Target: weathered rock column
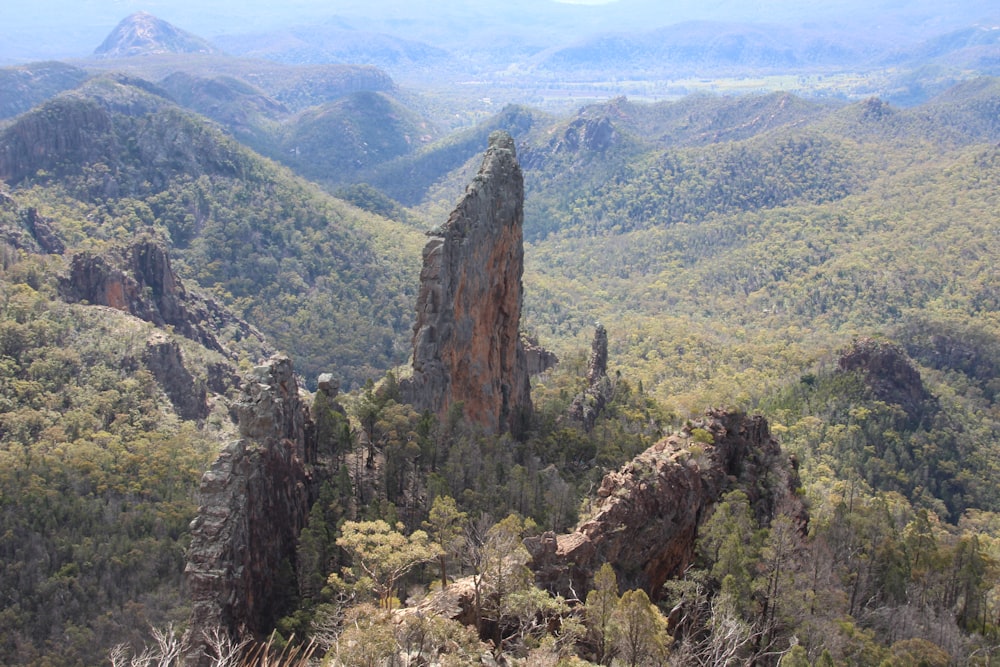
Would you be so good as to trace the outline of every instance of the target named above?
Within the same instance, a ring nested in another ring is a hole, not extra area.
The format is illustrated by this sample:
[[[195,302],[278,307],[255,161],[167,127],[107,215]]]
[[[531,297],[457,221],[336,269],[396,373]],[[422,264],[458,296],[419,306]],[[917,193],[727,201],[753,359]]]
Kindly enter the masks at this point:
[[[315,460],[315,444],[308,436],[308,409],[300,397],[289,358],[278,355],[244,379],[243,395],[236,406],[242,438],[228,445],[202,479],[200,512],[191,525],[192,539],[185,573],[192,604],[187,665],[209,665],[207,638],[214,630],[233,638],[265,635],[283,614],[295,582],[281,576],[294,571],[296,542],[309,513],[311,479],[305,463]]]
[[[519,332],[522,298],[523,251],[523,178],[512,137],[504,132],[493,132],[479,172],[444,225],[434,233],[423,251],[423,265],[414,332],[413,378],[402,384],[404,398],[419,410],[427,410],[443,418],[454,403],[462,402],[465,418],[491,432],[517,430],[522,419],[531,411],[530,389],[526,358]]]

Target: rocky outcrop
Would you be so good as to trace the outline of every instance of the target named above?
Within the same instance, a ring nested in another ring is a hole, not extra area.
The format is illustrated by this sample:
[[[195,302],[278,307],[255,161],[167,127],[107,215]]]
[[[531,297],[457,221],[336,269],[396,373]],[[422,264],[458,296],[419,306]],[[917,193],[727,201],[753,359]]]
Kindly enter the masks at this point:
[[[596,327],[589,360],[587,374],[588,388],[574,398],[569,410],[570,417],[581,424],[588,433],[594,428],[597,418],[604,410],[612,396],[613,388],[610,380],[607,375],[608,349],[607,331],[599,322]]]
[[[143,237],[128,247],[99,254],[84,252],[73,255],[69,275],[60,281],[59,292],[68,302],[83,302],[115,308],[161,327],[169,325],[178,333],[218,352],[229,354],[214,333],[226,327],[235,329],[237,339],[258,341],[263,357],[267,352],[262,335],[247,323],[234,317],[214,301],[189,294],[173,270],[166,250],[152,239]]]
[[[51,221],[39,215],[34,207],[20,208],[16,200],[7,193],[0,191],[0,210],[6,210],[15,213],[9,224],[0,223],[0,242],[17,249],[24,250],[32,253],[61,254],[66,250],[62,240],[51,226]]]
[[[143,356],[143,362],[163,389],[178,415],[184,419],[194,420],[205,418],[209,412],[205,382],[197,379],[190,373],[185,365],[182,352],[177,342],[160,332],[156,332],[147,340]]]
[[[402,384],[403,398],[419,409],[444,417],[454,403],[462,402],[465,418],[491,432],[516,430],[531,409],[527,361],[519,333],[522,298],[523,248],[523,179],[511,135],[499,131],[492,134],[480,170],[446,223],[432,235],[423,252],[423,265],[414,332],[413,377]]]
[[[924,386],[920,374],[901,347],[894,343],[867,337],[860,337],[855,339],[847,349],[842,352],[837,366],[841,372],[860,372],[869,390],[876,399],[889,404],[899,405],[906,413],[912,423],[918,423],[937,410],[936,401]]]
[[[597,118],[578,118],[572,121],[559,138],[553,142],[552,153],[576,153],[582,149],[591,152],[602,153],[618,142],[618,132],[608,116]]]
[[[104,154],[121,148],[113,145],[111,115],[94,101],[63,98],[57,98],[46,103],[37,109],[18,118],[0,134],[0,179],[13,186],[43,169],[53,168],[56,157],[64,165],[79,165],[91,163]]]
[[[27,230],[43,252],[47,254],[62,254],[65,250],[65,245],[52,227],[49,220],[39,215],[35,208],[28,208],[21,215]]]
[[[205,633],[218,629],[232,637],[248,634],[258,636],[269,633],[278,619],[285,613],[294,584],[287,575],[294,567],[296,541],[306,522],[311,502],[311,478],[307,464],[316,457],[315,442],[309,437],[310,427],[307,405],[301,400],[289,358],[278,355],[244,379],[243,394],[236,405],[241,439],[227,445],[201,482],[201,508],[191,527],[192,538],[185,573],[192,605],[188,665],[207,665]]]
[[[537,339],[528,336],[522,337],[522,346],[525,352],[528,372],[531,376],[538,375],[547,371],[558,365],[559,361],[558,356],[554,353],[542,347],[539,343]]]
[[[605,475],[591,514],[572,533],[559,535],[549,532],[526,541],[538,585],[573,598],[585,595],[598,568],[607,561],[615,568],[621,588],[643,588],[655,600],[665,580],[679,575],[692,563],[698,529],[722,494],[737,487],[746,492],[758,520],[765,526],[779,512],[793,515],[804,528],[807,517],[804,506],[793,490],[798,486],[796,475],[762,417],[713,410],[703,421],[692,425],[684,432],[665,438],[619,470]]]

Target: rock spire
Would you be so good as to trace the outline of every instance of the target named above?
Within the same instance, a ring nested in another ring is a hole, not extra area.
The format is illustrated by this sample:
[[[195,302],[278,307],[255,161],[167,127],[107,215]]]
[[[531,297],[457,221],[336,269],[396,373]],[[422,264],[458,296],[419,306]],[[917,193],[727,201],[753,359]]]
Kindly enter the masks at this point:
[[[608,338],[606,328],[599,322],[596,326],[587,373],[588,388],[575,397],[568,412],[572,418],[583,425],[584,429],[588,432],[594,428],[598,416],[602,413],[612,397],[613,391],[612,383],[607,375],[608,351]]]
[[[493,132],[481,168],[445,224],[433,233],[423,252],[423,264],[414,331],[413,377],[402,384],[404,398],[419,410],[427,410],[443,418],[460,401],[465,418],[491,432],[517,431],[531,410],[528,365],[519,330],[522,301],[523,245],[523,178],[512,137],[504,131]]]
[[[200,512],[191,525],[192,540],[185,572],[192,604],[186,665],[197,666],[212,664],[206,651],[212,632],[219,631],[237,641],[245,635],[260,636],[269,632],[287,609],[293,584],[281,575],[294,565],[297,539],[306,522],[310,508],[312,480],[307,464],[316,460],[316,446],[306,405],[301,399],[289,358],[277,355],[245,377],[242,396],[236,404],[241,438],[229,444],[202,478]]]

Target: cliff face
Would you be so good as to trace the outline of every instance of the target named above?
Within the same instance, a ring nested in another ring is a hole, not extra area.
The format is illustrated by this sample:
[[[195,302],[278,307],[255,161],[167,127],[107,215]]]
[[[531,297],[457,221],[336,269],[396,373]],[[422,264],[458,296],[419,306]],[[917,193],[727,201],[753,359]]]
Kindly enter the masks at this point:
[[[186,367],[181,349],[177,341],[158,331],[147,340],[143,356],[143,363],[150,371],[164,390],[179,416],[183,419],[203,419],[209,415],[206,384],[202,381],[196,380]],[[223,386],[220,393],[224,393],[228,387]],[[237,386],[234,382],[228,386]]]
[[[241,438],[226,447],[202,480],[200,512],[191,525],[192,538],[185,573],[192,602],[188,661],[190,665],[208,665],[205,633],[218,629],[234,638],[246,633],[257,635],[266,634],[287,609],[289,590],[294,590],[294,582],[282,580],[281,572],[291,572],[295,562],[295,544],[309,514],[311,478],[306,466],[317,456],[307,407],[300,398],[290,359],[278,355],[244,379],[243,394],[236,405]]]
[[[60,98],[48,102],[37,111],[23,115],[0,134],[0,179],[13,185],[30,176],[46,166],[50,166],[51,156],[57,155],[67,164],[86,164],[92,162],[99,156],[112,150],[117,150],[112,137],[112,120],[110,114],[93,101]]]
[[[614,566],[622,588],[643,588],[654,600],[665,580],[681,574],[693,561],[696,533],[713,505],[726,492],[737,487],[746,491],[759,522],[766,525],[777,512],[794,515],[804,526],[807,516],[801,500],[791,491],[798,485],[795,475],[762,417],[714,411],[703,422],[693,425],[712,435],[713,443],[693,442],[690,432],[667,437],[603,480],[591,517],[581,522],[573,533],[558,535],[550,532],[526,541],[538,585],[565,595],[581,594],[589,589],[594,572],[606,561]]]
[[[258,339],[264,351],[263,336],[244,321],[236,319],[211,300],[200,298],[188,293],[173,270],[166,250],[149,238],[138,240],[127,249],[100,254],[82,252],[73,256],[69,275],[60,282],[60,295],[69,302],[85,301],[123,311],[161,327],[171,325],[178,333],[218,352],[228,353],[213,332],[227,326],[236,328],[240,338]]]
[[[495,132],[490,136],[489,146],[479,171],[445,225],[435,232],[424,249],[414,337],[413,377],[403,385],[404,397],[419,410],[429,410],[442,418],[453,404],[461,401],[466,418],[491,432],[517,430],[518,423],[531,409],[527,359],[518,333],[522,302],[523,247],[523,177],[516,157],[513,139],[506,132]]]

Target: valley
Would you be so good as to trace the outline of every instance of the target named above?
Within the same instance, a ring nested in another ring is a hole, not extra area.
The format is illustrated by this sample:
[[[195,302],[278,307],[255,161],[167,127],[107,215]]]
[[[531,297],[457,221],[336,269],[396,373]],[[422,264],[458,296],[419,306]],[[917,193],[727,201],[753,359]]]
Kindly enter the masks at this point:
[[[547,7],[557,41],[517,27],[533,9],[506,16],[506,38],[493,42],[409,16],[408,38],[350,13],[328,23],[208,40],[145,13],[125,19],[90,58],[13,64],[0,74],[0,664],[15,665],[180,664],[625,664],[996,665],[1000,590],[1000,81],[989,18],[957,12],[939,25],[919,2],[902,47],[866,30],[845,53],[846,34],[712,17],[662,28],[641,24],[640,0],[623,0],[618,8]],[[607,33],[580,32],[603,16]]]

